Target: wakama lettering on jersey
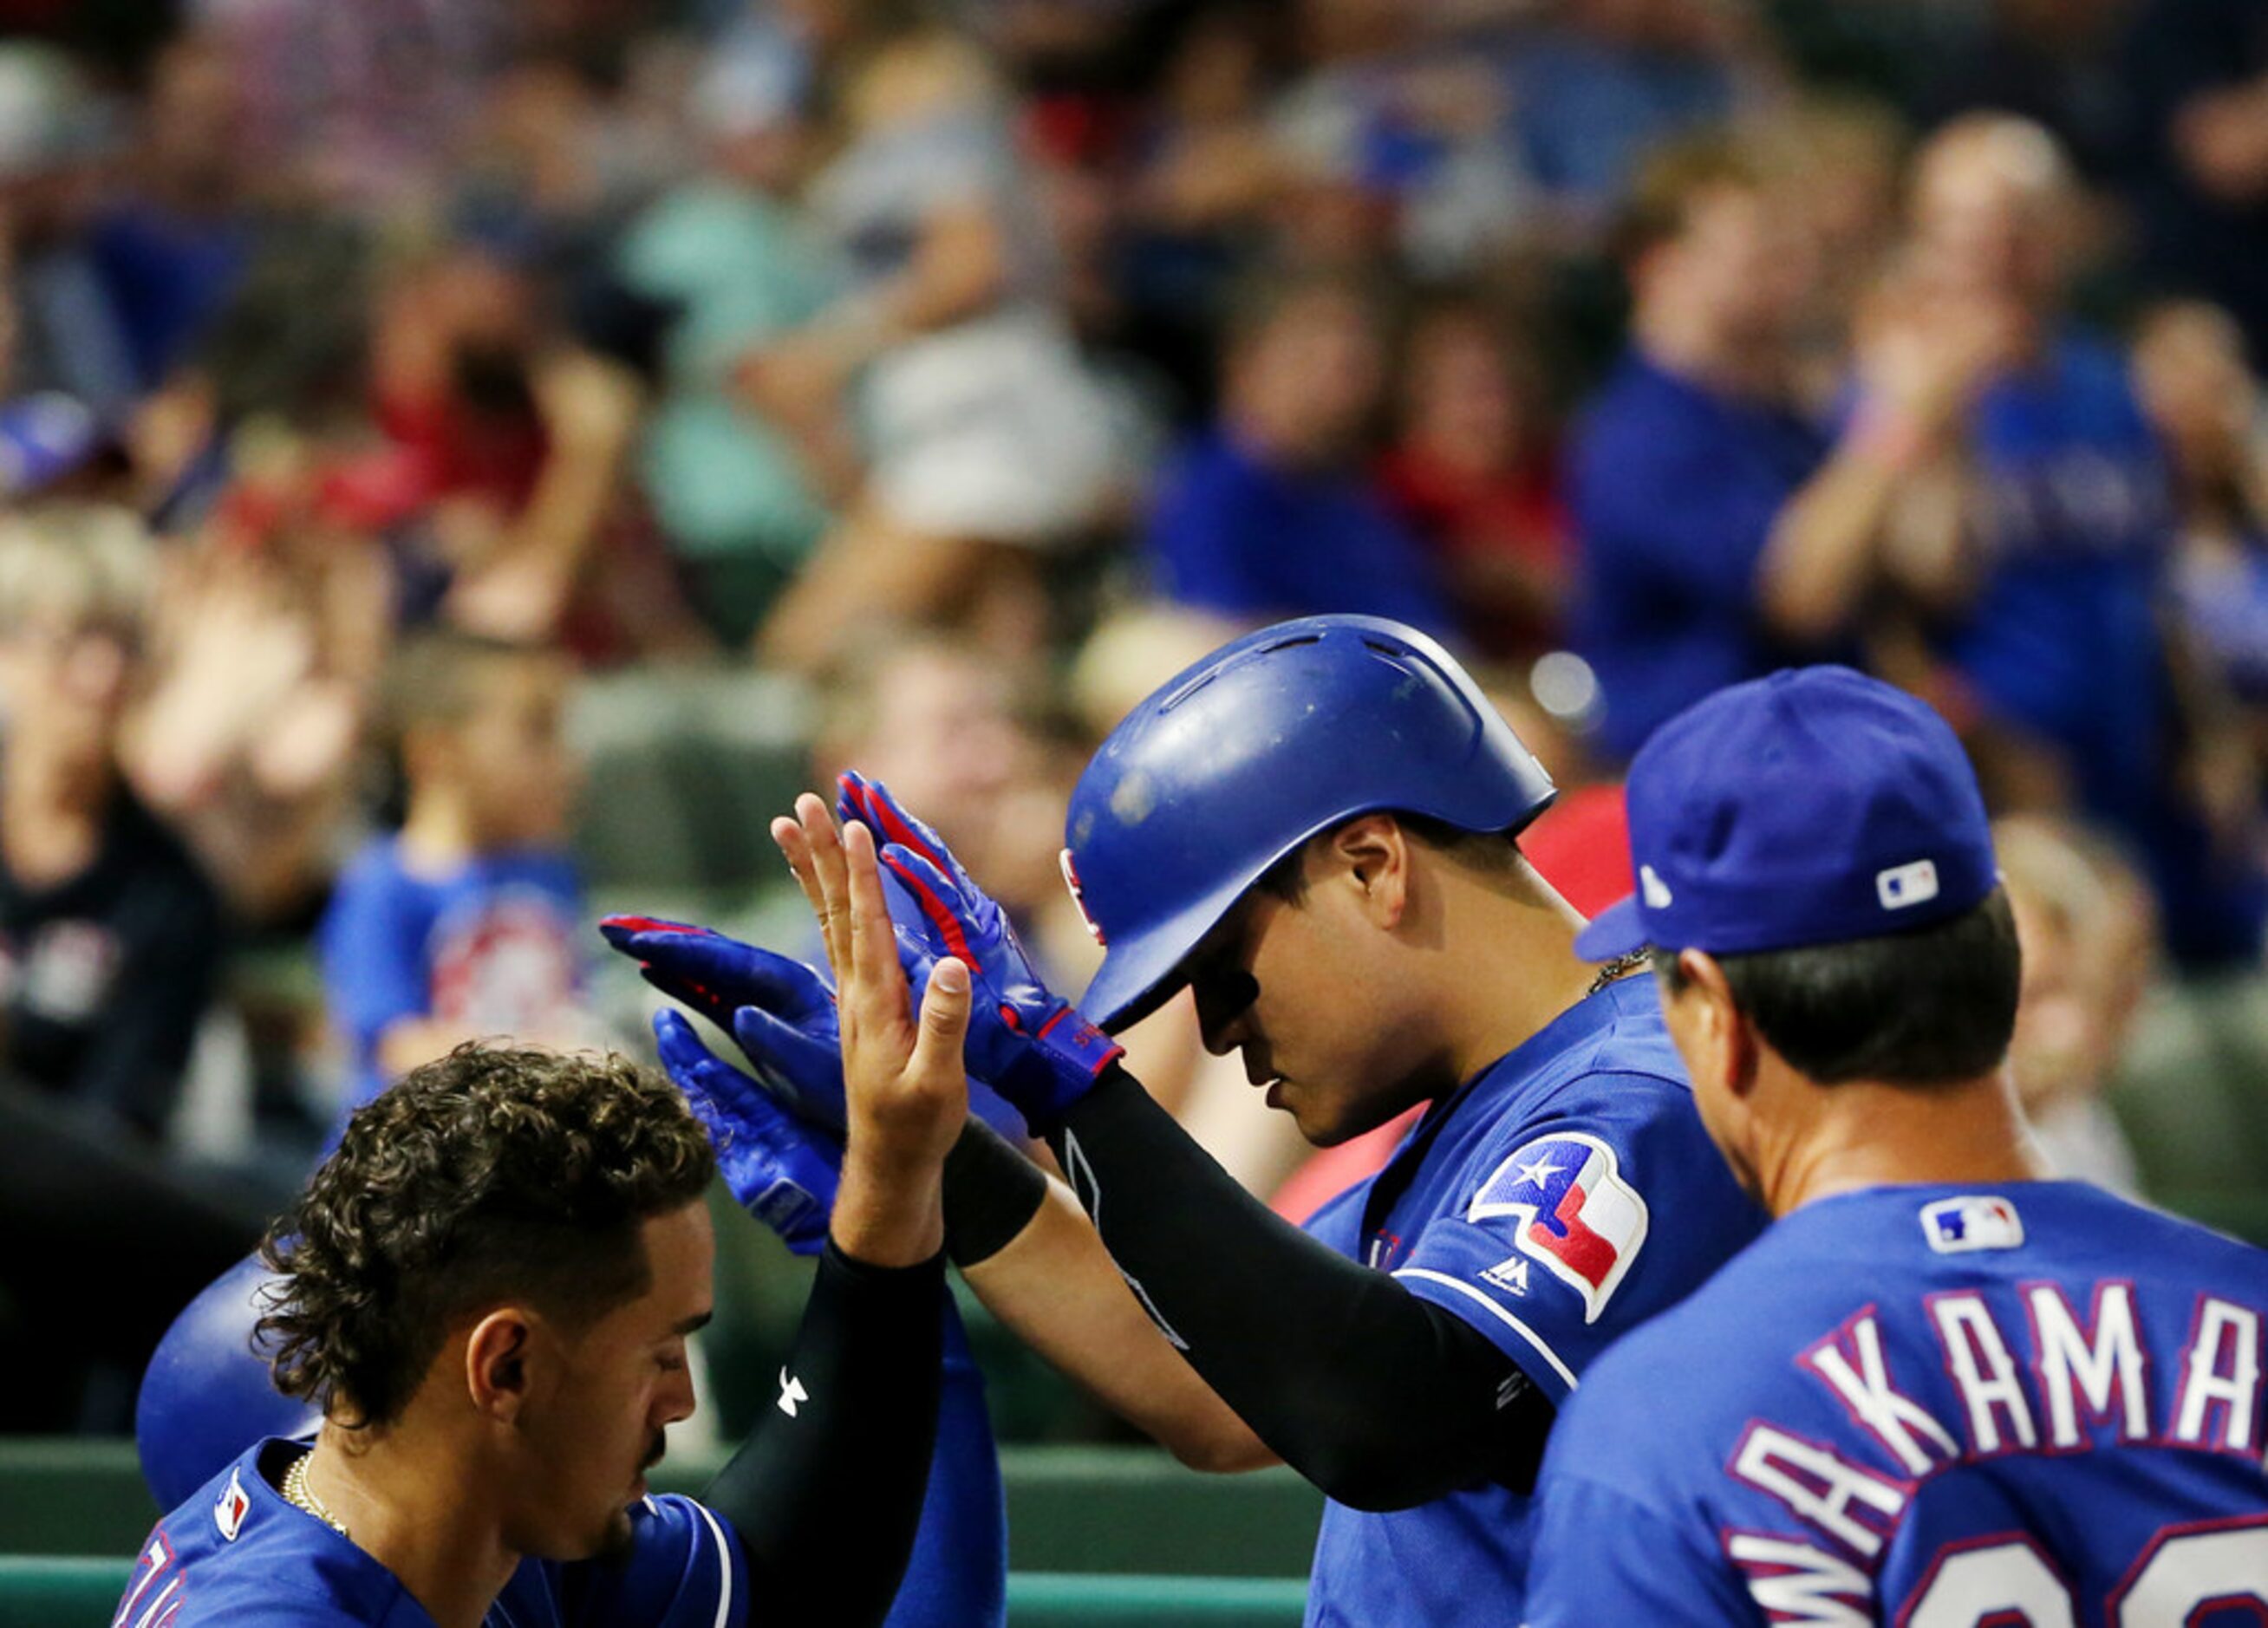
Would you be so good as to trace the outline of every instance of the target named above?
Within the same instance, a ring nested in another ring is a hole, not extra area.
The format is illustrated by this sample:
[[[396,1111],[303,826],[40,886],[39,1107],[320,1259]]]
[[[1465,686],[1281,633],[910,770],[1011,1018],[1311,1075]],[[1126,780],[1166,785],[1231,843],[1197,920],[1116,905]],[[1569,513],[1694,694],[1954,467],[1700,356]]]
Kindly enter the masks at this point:
[[[1750,1594],[1764,1608],[1785,1593],[1789,1569],[1832,1565],[1846,1554],[1868,1562],[1880,1557],[1926,1479],[2005,1454],[2084,1454],[2115,1446],[2175,1448],[2228,1455],[2258,1467],[2263,1317],[2260,1310],[2209,1293],[2197,1295],[2189,1330],[2174,1350],[2153,1352],[2146,1326],[2170,1321],[2139,1314],[2133,1282],[2108,1278],[2095,1282],[2085,1310],[2056,1282],[2020,1288],[2021,1322],[1977,1289],[1943,1292],[1901,1311],[1933,1331],[1946,1384],[1906,1390],[1884,1354],[1881,1308],[1870,1304],[1799,1359],[1901,1475],[1886,1474],[1835,1448],[1807,1440],[1762,1418],[1752,1421],[1729,1462],[1730,1474],[1773,1499],[1829,1550],[1781,1543],[1762,1556],[1738,1533],[1727,1537],[1727,1552],[1750,1576]],[[2243,1551],[2263,1562],[2258,1573],[2220,1581],[2257,1590],[2245,1597],[2268,1611],[2268,1533]],[[1859,1605],[1874,1600],[1872,1586],[1863,1577],[1821,1590]],[[1984,1562],[1955,1559],[1959,1575],[1982,1572]]]
[[[1547,1467],[1538,1628],[1580,1620],[1566,1599],[1578,1591],[1598,1620],[1686,1623],[1742,1607],[1775,1624],[1970,1628],[1984,1624],[2187,1628],[2268,1620],[2268,1463],[2264,1463],[2264,1367],[2268,1357],[2268,1255],[2075,1183],[2040,1182],[1972,1193],[1886,1187],[1799,1209],[1690,1300],[1609,1352],[1561,1421]],[[1639,1423],[1611,1417],[1641,1396],[1675,1397]],[[1682,1355],[1685,1371],[1674,1387],[1664,1371]]]

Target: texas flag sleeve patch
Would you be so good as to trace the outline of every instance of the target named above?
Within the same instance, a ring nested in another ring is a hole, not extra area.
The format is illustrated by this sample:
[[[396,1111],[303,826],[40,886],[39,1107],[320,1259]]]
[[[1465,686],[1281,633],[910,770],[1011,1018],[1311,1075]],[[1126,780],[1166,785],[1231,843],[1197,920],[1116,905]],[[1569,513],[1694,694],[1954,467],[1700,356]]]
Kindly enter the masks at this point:
[[[1466,1212],[1474,1223],[1512,1221],[1515,1246],[1583,1297],[1587,1324],[1596,1321],[1637,1256],[1648,1228],[1648,1208],[1636,1190],[1621,1177],[1614,1149],[1595,1137],[1570,1131],[1532,1139],[1503,1161],[1482,1185]]]

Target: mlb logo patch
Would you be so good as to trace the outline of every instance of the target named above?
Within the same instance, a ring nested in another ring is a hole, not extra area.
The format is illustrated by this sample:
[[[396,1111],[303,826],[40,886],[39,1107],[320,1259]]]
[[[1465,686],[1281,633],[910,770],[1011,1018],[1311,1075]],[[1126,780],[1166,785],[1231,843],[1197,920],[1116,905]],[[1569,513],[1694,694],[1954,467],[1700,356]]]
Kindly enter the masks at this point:
[[[1927,902],[1940,895],[1940,882],[1933,861],[1926,858],[1881,870],[1876,876],[1878,900],[1885,910],[1898,910]]]
[[[213,1517],[216,1527],[224,1540],[233,1543],[238,1538],[244,1520],[249,1510],[249,1499],[240,1484],[240,1468],[232,1470],[228,1483],[214,1506]]]
[[[2024,1242],[2023,1227],[2014,1204],[2002,1197],[1980,1195],[1959,1197],[1933,1202],[1923,1207],[1918,1214],[1929,1247],[1940,1255],[2015,1249]]]
[[[1647,1207],[1637,1190],[1620,1177],[1616,1155],[1603,1141],[1585,1133],[1562,1131],[1530,1141],[1502,1163],[1483,1184],[1466,1213],[1474,1223],[1510,1217],[1515,1223],[1513,1240],[1519,1250],[1583,1296],[1587,1322],[1595,1322],[1636,1258],[1649,1227]],[[1487,1275],[1501,1284],[1501,1264]]]

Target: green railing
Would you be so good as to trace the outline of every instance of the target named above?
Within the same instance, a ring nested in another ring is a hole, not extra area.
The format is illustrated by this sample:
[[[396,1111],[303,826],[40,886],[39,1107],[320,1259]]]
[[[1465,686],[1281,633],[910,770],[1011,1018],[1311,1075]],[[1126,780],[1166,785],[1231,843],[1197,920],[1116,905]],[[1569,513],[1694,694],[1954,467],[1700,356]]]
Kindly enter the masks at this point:
[[[1292,1628],[1301,1621],[1305,1585],[1295,1580],[1017,1573],[1009,1580],[1009,1615],[1012,1628],[1109,1628],[1116,1624],[1200,1624],[1211,1628]],[[103,1558],[0,1556],[0,1628],[107,1628],[132,1569],[132,1561]]]

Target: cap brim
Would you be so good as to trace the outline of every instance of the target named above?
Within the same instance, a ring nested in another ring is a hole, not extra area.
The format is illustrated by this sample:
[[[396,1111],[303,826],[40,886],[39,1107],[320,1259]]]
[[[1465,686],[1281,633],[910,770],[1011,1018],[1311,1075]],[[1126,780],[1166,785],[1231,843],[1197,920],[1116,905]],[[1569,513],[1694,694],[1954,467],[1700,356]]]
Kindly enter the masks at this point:
[[[1639,911],[1639,898],[1633,893],[1594,917],[1577,935],[1573,945],[1579,958],[1597,963],[1610,961],[1646,947],[1650,941]]]
[[[1181,964],[1240,899],[1253,880],[1236,875],[1147,930],[1107,945],[1102,963],[1077,1005],[1083,1016],[1107,1033],[1115,1034],[1149,1015],[1179,991]]]

